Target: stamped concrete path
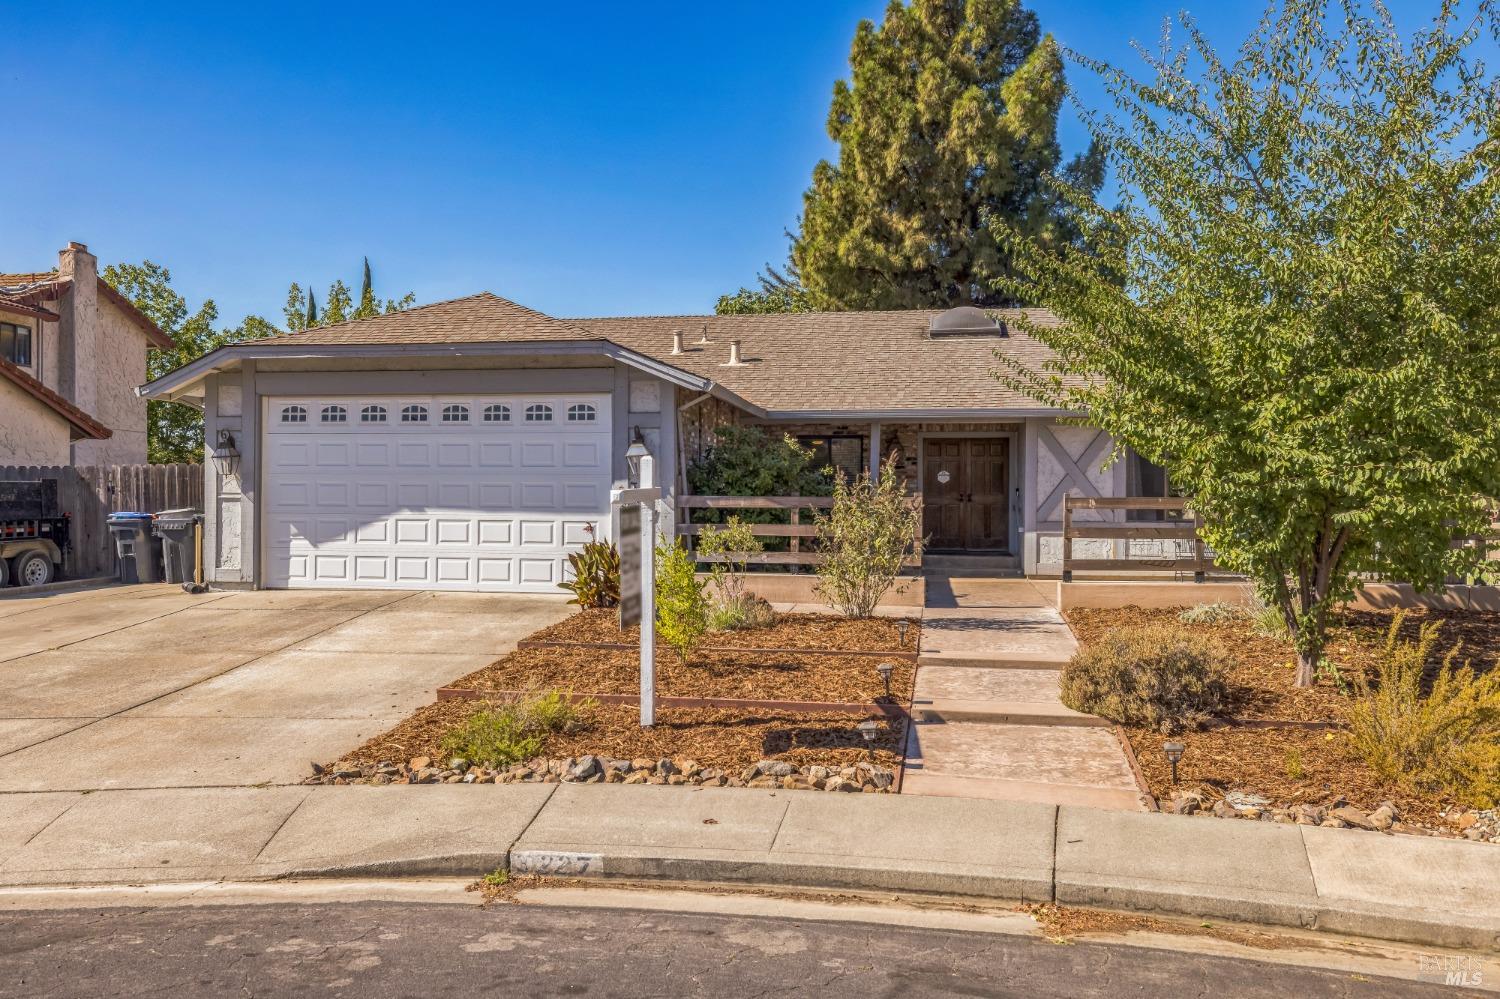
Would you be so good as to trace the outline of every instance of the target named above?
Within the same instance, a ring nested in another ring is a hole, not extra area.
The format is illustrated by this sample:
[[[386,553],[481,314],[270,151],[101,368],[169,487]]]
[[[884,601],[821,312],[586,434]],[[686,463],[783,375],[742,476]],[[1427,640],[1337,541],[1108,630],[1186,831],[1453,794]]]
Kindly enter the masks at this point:
[[[929,580],[906,766],[902,789],[907,794],[987,798],[1140,810],[1146,807],[1142,791],[1107,720],[1068,709],[1059,699],[1060,670],[1078,648],[1072,633],[1041,587],[1023,579],[967,579],[938,577]]]

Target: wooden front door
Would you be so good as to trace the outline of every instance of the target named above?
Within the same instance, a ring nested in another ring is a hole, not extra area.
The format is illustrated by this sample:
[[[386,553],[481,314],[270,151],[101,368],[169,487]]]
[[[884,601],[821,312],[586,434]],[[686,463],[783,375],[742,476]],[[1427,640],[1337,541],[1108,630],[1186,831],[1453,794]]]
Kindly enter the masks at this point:
[[[1008,551],[1010,513],[1009,456],[1009,438],[929,438],[924,441],[923,507],[924,525],[928,549],[938,551]]]

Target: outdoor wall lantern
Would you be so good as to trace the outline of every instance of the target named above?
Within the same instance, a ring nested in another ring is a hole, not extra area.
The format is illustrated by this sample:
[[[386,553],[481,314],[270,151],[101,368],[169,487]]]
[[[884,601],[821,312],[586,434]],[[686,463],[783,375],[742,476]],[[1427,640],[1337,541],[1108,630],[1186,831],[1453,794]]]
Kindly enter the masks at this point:
[[[891,679],[895,664],[889,661],[885,661],[877,665],[876,669],[884,683],[885,689],[885,694],[888,700],[892,695],[891,687]]]
[[[640,488],[641,459],[652,456],[647,446],[639,426],[634,429],[632,440],[625,454],[628,470],[629,488]]]
[[[225,429],[218,431],[218,440],[210,455],[214,466],[219,473],[224,476],[234,476],[237,472],[241,455],[236,446],[235,440],[231,431]]]
[[[1170,741],[1163,744],[1163,750],[1170,765],[1173,785],[1178,783],[1178,765],[1186,748],[1183,743]]]

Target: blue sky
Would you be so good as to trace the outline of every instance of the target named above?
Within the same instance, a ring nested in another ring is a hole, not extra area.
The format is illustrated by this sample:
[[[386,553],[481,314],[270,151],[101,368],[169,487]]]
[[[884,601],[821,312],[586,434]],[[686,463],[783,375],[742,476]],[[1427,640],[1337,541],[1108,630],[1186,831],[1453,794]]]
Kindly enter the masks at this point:
[[[361,255],[371,256],[378,291],[432,301],[488,289],[557,316],[709,312],[718,294],[750,282],[764,261],[780,262],[815,160],[833,152],[823,127],[832,83],[847,70],[848,47],[857,20],[881,14],[881,0],[726,0],[720,3],[616,2],[489,6],[485,13],[367,3],[352,7],[194,4],[16,4],[0,0],[8,57],[0,73],[9,142],[0,175],[0,271],[46,267],[70,238],[88,243],[104,263],[149,258],[166,265],[192,304],[213,296],[227,325],[252,311],[279,322],[287,283],[357,282]],[[1134,66],[1129,40],[1156,41],[1163,18],[1186,5],[1227,54],[1255,26],[1259,0],[1031,0],[1046,30],[1077,50]],[[1066,152],[1080,150],[1087,139],[1070,111],[1061,126]],[[1098,86],[1076,69],[1071,75],[1085,103],[1099,105]],[[1397,12],[1426,10],[1422,0],[1394,0]]]

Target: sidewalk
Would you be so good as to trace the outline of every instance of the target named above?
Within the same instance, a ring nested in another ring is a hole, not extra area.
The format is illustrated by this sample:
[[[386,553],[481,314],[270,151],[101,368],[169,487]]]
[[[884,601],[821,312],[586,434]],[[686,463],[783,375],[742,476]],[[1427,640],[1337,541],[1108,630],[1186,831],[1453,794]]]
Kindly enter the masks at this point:
[[[508,866],[514,872],[936,893],[1095,906],[1306,928],[1436,946],[1500,952],[1500,854],[1491,844],[993,800],[726,789],[568,785],[203,788],[0,795],[0,883],[7,885],[134,883],[323,876],[478,874]]]

